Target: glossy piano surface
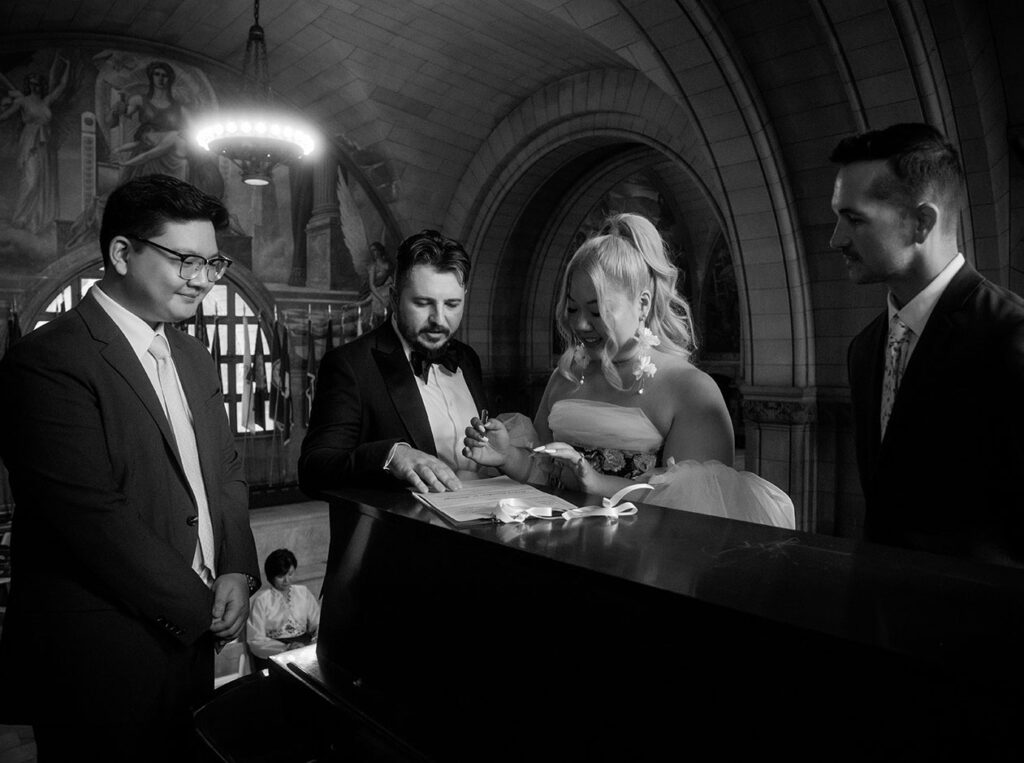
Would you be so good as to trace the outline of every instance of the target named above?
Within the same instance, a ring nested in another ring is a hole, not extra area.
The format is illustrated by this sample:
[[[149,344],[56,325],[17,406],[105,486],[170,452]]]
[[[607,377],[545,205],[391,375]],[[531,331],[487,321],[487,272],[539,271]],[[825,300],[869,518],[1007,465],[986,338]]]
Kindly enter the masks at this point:
[[[794,759],[961,759],[1015,759],[1024,683],[1024,572],[642,505],[637,516],[453,526],[405,492],[349,491],[323,496],[331,502],[331,550],[323,592],[323,617],[311,687],[357,713],[427,760],[661,759],[655,751],[677,744],[681,753],[722,753],[722,759],[778,751]]]

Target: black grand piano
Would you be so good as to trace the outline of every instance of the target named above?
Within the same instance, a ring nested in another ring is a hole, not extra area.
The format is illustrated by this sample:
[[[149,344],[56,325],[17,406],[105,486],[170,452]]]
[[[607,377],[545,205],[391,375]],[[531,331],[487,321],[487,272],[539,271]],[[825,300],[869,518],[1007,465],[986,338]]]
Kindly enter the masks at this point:
[[[755,755],[790,760],[1020,760],[1024,753],[1024,572],[639,504],[637,515],[453,526],[405,492],[353,491],[329,493],[331,542],[318,644],[278,656],[270,675],[233,689],[230,685],[198,715],[201,731],[223,760],[300,761],[325,760],[444,761],[739,760]],[[292,733],[291,742],[267,743],[274,721]],[[262,719],[241,708],[246,701],[265,712]],[[577,504],[587,497],[564,495]]]

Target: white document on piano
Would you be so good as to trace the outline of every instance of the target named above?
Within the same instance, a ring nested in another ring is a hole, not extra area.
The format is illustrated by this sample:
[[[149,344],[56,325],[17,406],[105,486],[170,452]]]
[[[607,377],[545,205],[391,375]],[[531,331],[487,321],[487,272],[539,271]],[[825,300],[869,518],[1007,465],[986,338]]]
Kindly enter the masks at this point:
[[[547,507],[557,512],[577,508],[574,504],[529,485],[520,483],[506,476],[474,480],[463,480],[461,490],[441,493],[413,493],[416,498],[452,522],[458,524],[492,519],[499,502],[504,499],[518,499],[531,507]]]

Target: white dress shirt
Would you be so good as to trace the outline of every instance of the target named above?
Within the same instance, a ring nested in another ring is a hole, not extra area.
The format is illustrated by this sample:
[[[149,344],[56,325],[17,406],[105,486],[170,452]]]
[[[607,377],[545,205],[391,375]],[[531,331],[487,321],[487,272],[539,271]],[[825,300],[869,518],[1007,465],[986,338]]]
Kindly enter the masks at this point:
[[[478,464],[462,455],[464,444],[465,430],[472,418],[479,415],[461,367],[453,373],[438,364],[431,364],[426,383],[422,377],[416,376],[417,387],[428,416],[438,458],[455,471],[458,477],[472,479],[478,477]],[[402,344],[407,360],[411,363],[411,346],[402,335],[393,318],[392,325]]]
[[[266,659],[285,650],[285,644],[279,640],[309,634],[312,638],[317,633],[320,619],[320,604],[306,586],[294,583],[284,593],[271,586],[263,588],[250,599],[250,610],[245,638],[252,653],[258,657]]]

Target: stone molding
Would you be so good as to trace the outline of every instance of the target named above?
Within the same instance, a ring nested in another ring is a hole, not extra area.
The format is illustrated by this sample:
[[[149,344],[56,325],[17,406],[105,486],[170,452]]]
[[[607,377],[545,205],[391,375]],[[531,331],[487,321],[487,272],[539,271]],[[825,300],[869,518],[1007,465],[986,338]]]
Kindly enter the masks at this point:
[[[798,425],[815,423],[817,416],[817,404],[813,401],[773,400],[766,399],[745,399],[742,404],[744,419],[758,424]]]

